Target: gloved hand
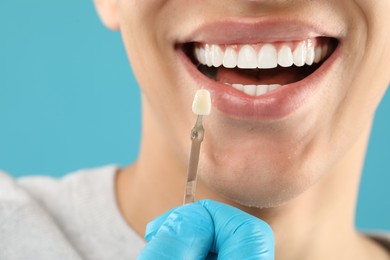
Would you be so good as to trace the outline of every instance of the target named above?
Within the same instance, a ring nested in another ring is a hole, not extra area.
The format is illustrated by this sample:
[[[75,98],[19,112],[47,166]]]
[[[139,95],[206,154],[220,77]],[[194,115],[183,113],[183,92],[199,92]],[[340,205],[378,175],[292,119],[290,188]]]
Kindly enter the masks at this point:
[[[169,211],[148,224],[146,230],[145,238],[148,242],[138,258],[140,260],[152,260],[157,259],[161,260],[170,259],[174,260],[189,259],[205,259],[216,258],[224,260],[247,259],[259,259],[274,260],[274,240],[272,231],[268,224],[261,220],[238,209],[228,205],[210,200],[203,200],[182,206]]]

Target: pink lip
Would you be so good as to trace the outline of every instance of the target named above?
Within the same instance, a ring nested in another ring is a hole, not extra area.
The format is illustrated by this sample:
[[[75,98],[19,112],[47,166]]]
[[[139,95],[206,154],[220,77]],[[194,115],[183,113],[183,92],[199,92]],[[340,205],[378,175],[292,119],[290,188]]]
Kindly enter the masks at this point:
[[[178,48],[178,55],[184,66],[200,88],[209,89],[212,95],[213,106],[226,115],[239,120],[255,120],[259,121],[274,120],[278,120],[284,118],[306,104],[308,100],[315,95],[320,90],[327,73],[340,55],[342,42],[339,42],[338,46],[331,56],[313,73],[301,81],[286,85],[279,89],[257,97],[248,96],[242,92],[224,84],[210,79],[201,73],[191,61],[181,48]],[[308,25],[303,26],[301,23],[288,25],[278,22],[263,22],[254,24],[238,23],[229,24],[226,29],[226,23],[218,23],[214,26],[208,25],[197,30],[194,35],[198,35],[189,40],[195,42],[206,42],[231,44],[236,43],[253,43],[269,41],[283,41],[300,40],[315,36],[325,36]],[[292,29],[297,28],[293,33],[287,33],[286,28]]]
[[[302,21],[298,21],[279,17],[275,17],[271,19],[256,21],[246,18],[239,18],[239,20],[232,19],[224,21],[218,21],[205,24],[195,30],[182,40],[181,42],[198,42],[220,44],[231,44],[250,43],[267,42],[290,41],[296,41],[323,36],[336,38],[336,35],[325,28],[321,28]]]

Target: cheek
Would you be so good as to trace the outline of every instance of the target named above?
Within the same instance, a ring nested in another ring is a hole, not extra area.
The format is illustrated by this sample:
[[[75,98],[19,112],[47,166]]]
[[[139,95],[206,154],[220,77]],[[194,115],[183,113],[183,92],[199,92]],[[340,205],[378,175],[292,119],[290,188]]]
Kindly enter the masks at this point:
[[[368,93],[367,98],[372,100],[376,105],[382,97],[387,85],[390,81],[390,30],[388,29],[389,21],[388,16],[390,12],[390,1],[386,0],[378,1],[373,1],[355,0],[362,13],[361,21],[363,19],[366,27],[366,42],[365,46],[361,46],[360,52],[364,53],[365,59],[361,64],[362,70],[363,72],[359,74],[367,76],[361,80],[365,83],[366,92]]]
[[[176,56],[173,43],[166,38],[166,31],[170,28],[164,25],[164,19],[159,19],[166,14],[166,5],[168,1],[130,1],[122,1],[121,13],[122,11],[121,31],[126,50],[130,60],[132,68],[142,92],[143,113],[144,121],[148,120],[148,128],[158,129],[159,133],[152,134],[161,136],[169,142],[169,147],[173,147],[177,155],[181,158],[189,149],[190,142],[189,137],[190,130],[195,122],[195,117],[192,113],[191,106],[194,92],[185,88],[186,84],[177,72],[177,65]]]

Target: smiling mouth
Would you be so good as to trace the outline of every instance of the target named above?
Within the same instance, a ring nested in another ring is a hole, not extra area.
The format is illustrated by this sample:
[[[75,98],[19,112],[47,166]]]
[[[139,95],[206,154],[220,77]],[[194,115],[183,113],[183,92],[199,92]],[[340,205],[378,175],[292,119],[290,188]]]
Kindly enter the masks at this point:
[[[257,97],[282,88],[287,85],[303,80],[307,77],[315,72],[332,54],[336,49],[338,45],[338,40],[328,37],[318,37],[300,41],[247,44],[218,44],[194,42],[186,43],[182,45],[184,51],[188,57],[201,73],[210,79],[219,83],[225,84],[243,93],[249,97]]]

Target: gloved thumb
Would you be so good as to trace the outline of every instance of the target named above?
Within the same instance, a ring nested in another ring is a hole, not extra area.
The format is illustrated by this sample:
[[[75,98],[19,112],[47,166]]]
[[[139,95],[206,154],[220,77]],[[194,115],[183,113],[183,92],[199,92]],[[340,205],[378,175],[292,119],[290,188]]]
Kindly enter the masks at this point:
[[[211,252],[218,254],[218,259],[259,259],[274,260],[274,238],[272,230],[267,223],[251,215],[231,206],[213,201],[208,200],[198,202],[206,208],[214,222],[215,233],[215,237]]]
[[[197,203],[192,203],[169,211],[153,221],[147,227],[145,237],[148,243],[143,250],[137,259],[141,260],[162,259],[206,259],[213,242],[214,236],[214,225],[209,213],[203,206]]]

